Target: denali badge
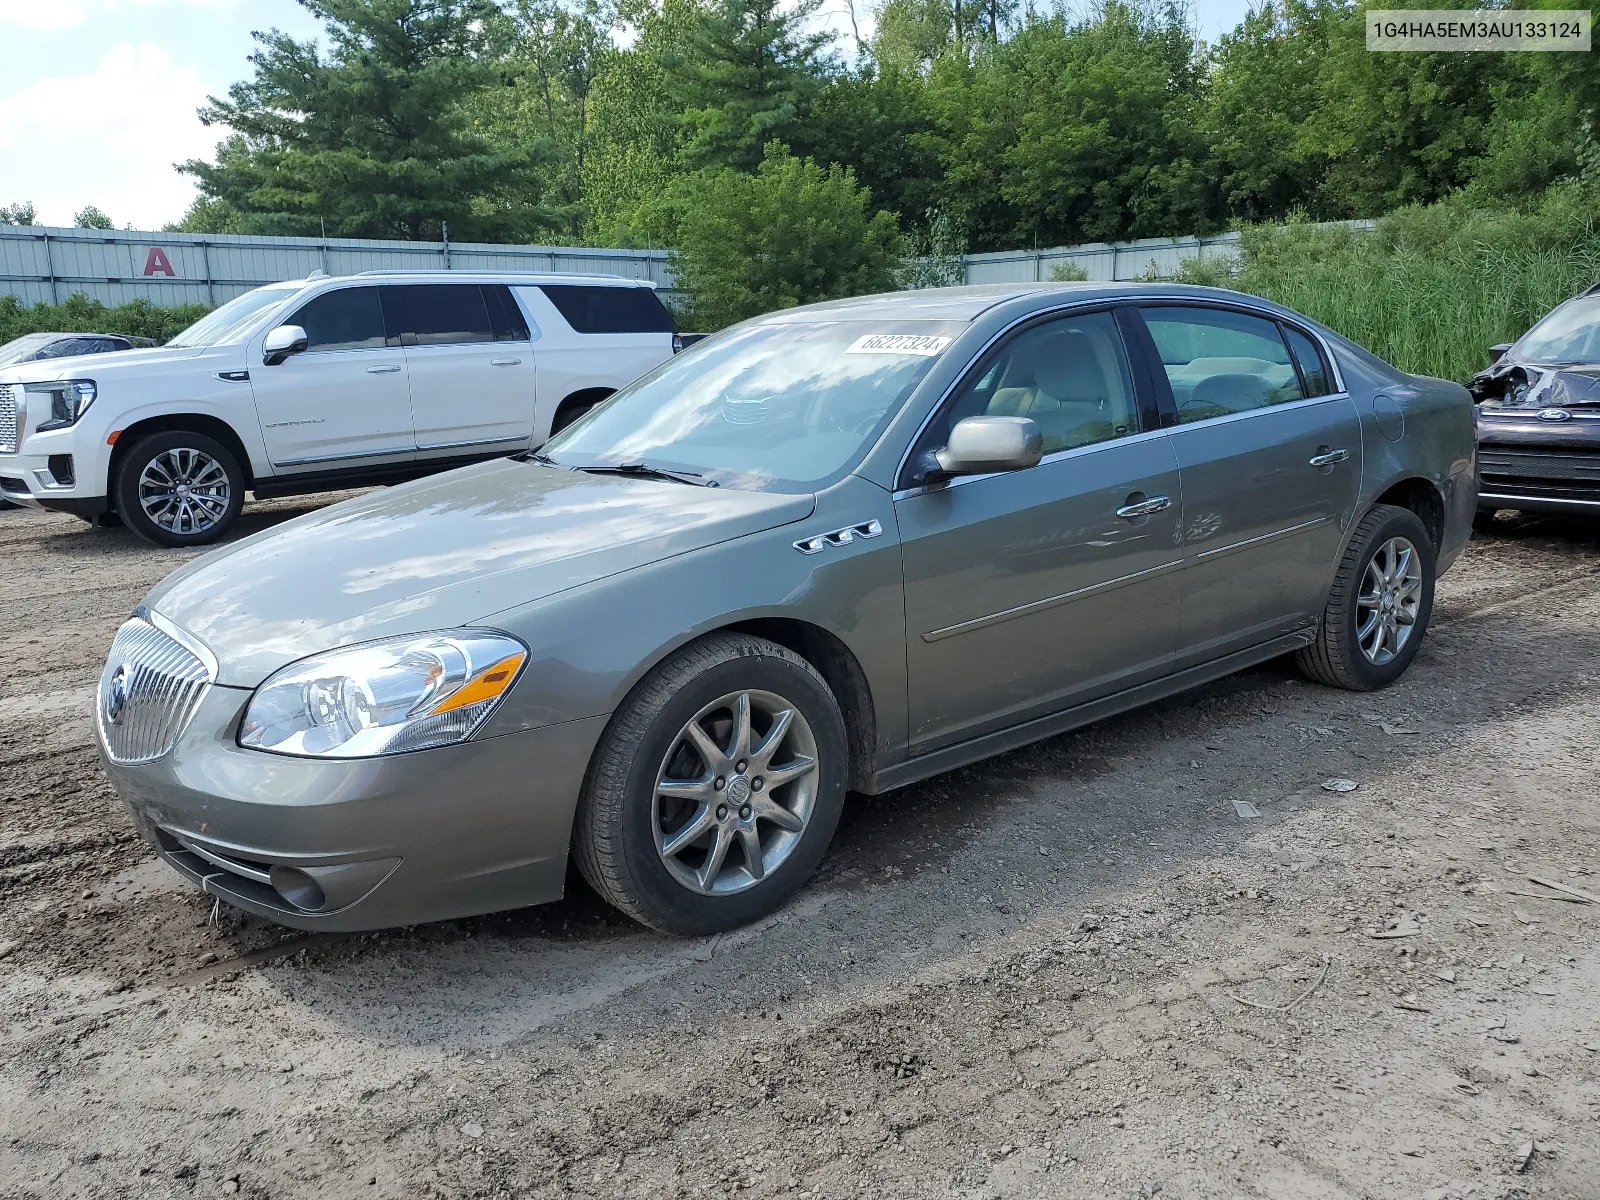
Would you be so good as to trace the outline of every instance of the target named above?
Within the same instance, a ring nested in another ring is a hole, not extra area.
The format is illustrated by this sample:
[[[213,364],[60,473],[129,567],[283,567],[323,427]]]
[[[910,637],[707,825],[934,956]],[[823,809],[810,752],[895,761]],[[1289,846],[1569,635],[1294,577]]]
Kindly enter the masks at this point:
[[[1544,408],[1535,413],[1538,420],[1550,422],[1559,422],[1571,419],[1571,414],[1568,410],[1561,408]]]

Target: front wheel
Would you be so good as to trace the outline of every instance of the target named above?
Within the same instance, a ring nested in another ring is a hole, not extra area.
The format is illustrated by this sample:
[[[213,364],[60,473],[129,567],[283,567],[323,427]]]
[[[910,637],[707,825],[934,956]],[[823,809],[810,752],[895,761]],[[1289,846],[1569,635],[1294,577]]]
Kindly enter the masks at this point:
[[[206,544],[225,534],[242,510],[246,477],[235,456],[219,442],[206,435],[184,431],[167,431],[143,437],[127,450],[119,462],[113,490],[118,514],[137,535],[160,546],[177,547]]]
[[[1344,553],[1313,644],[1297,653],[1296,663],[1305,675],[1318,682],[1355,691],[1369,691],[1388,686],[1403,674],[1418,651],[1430,620],[1435,578],[1435,548],[1425,526],[1412,511],[1389,505],[1377,505],[1361,519]]]
[[[812,875],[828,847],[838,822],[848,779],[847,739],[840,708],[825,681],[808,662],[775,643],[743,634],[722,634],[692,644],[666,660],[639,684],[615,714],[596,752],[578,808],[573,848],[578,867],[595,890],[621,911],[662,932],[701,935],[741,926],[775,911]]]

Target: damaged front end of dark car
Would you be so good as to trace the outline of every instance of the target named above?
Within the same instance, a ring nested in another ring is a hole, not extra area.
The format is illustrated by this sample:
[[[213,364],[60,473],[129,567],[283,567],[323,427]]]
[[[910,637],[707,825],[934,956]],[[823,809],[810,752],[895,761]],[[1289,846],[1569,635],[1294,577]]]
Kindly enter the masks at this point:
[[[1467,384],[1477,404],[1479,513],[1508,509],[1532,512],[1600,515],[1600,289],[1599,285],[1555,308],[1516,343],[1492,348],[1493,363]]]

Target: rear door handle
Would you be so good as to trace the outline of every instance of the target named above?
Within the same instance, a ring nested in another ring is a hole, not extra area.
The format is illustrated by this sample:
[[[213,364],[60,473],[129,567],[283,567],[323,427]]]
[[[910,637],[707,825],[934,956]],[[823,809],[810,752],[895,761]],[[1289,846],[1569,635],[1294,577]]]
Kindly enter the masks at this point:
[[[1346,449],[1334,449],[1318,453],[1309,459],[1309,465],[1319,468],[1331,466],[1346,461],[1350,456],[1350,452]]]
[[[370,366],[366,368],[367,373],[378,374],[399,372],[402,368],[398,365],[394,365],[378,365]]]
[[[1163,511],[1171,507],[1172,502],[1168,496],[1155,496],[1119,507],[1116,511],[1116,516],[1123,519],[1135,519]]]
[[[517,365],[522,361],[518,358],[501,358],[491,360],[491,365],[498,366],[504,366]]]

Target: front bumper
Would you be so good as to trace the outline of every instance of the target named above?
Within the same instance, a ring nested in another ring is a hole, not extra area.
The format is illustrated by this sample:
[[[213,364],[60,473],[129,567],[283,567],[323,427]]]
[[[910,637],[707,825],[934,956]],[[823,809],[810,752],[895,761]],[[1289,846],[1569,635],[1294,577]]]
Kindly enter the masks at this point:
[[[608,718],[599,716],[411,754],[364,760],[315,760],[241,749],[235,739],[249,690],[212,686],[173,750],[154,762],[132,765],[112,762],[101,747],[113,785],[129,807],[140,831],[168,863],[210,893],[238,907],[297,929],[337,931],[367,930],[453,918],[546,902],[562,896],[573,812],[590,756]]]
[[[1539,512],[1600,514],[1600,414],[1584,413],[1560,422],[1544,423],[1535,419],[1479,418],[1480,441],[1477,470],[1480,509],[1511,508]]]

